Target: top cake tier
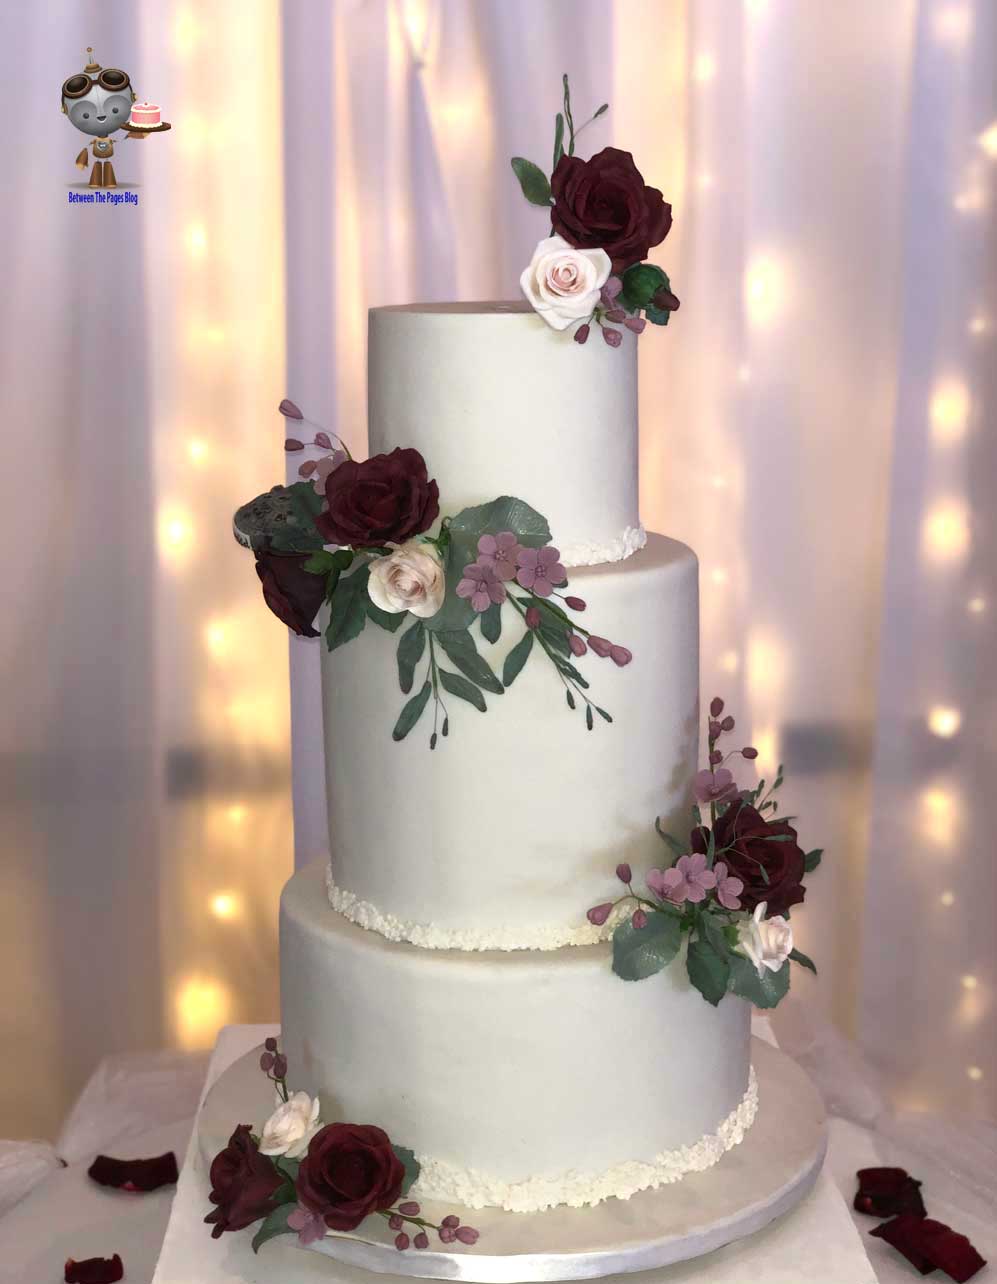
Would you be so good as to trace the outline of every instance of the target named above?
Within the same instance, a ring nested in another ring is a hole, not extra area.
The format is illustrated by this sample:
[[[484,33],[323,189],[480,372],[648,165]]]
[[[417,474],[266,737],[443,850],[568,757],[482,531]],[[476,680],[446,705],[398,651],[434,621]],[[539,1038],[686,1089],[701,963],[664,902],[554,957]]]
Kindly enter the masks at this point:
[[[544,514],[566,566],[618,561],[643,543],[638,510],[638,462],[636,341],[628,332],[616,350],[592,337],[583,351],[568,333],[551,330],[525,303],[424,304],[371,309],[369,316],[369,454],[408,446],[420,450],[439,485],[445,514],[507,494],[518,496]]]

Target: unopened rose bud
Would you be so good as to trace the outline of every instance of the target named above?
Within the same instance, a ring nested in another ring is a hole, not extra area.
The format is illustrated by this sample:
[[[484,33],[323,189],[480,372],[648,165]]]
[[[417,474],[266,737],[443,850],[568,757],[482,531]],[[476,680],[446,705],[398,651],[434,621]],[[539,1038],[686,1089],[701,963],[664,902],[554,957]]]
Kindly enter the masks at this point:
[[[632,316],[625,319],[624,324],[629,330],[638,335],[642,333],[646,326],[646,322],[645,318]]]
[[[633,658],[632,653],[628,648],[618,645],[613,645],[610,650],[610,656],[613,662],[619,667],[623,667],[629,664]]]
[[[299,451],[304,449],[304,443],[297,439],[289,437],[285,439],[284,446],[285,451],[289,453]]]
[[[320,431],[315,433],[314,444],[320,448],[330,450],[332,447],[331,439],[325,431]]]
[[[661,287],[652,297],[651,302],[654,307],[660,310],[667,311],[676,311],[680,306],[680,302],[676,295],[665,287]]]
[[[719,697],[714,697],[711,702],[710,707],[710,713],[713,718],[719,718],[724,708],[724,701]]]
[[[724,732],[728,732],[734,729],[735,725],[735,719],[731,716],[725,717],[720,725]]]
[[[611,912],[613,907],[612,903],[604,903],[590,909],[587,913],[587,918],[593,925],[600,926],[605,924]]]
[[[466,1245],[473,1245],[479,1239],[479,1232],[471,1226],[460,1226],[456,1231],[456,1239]]]
[[[742,749],[741,753],[744,758],[750,760],[756,759],[758,755],[757,749],[751,746],[749,746]]]
[[[582,637],[573,633],[568,635],[568,644],[573,654],[577,657],[583,656],[587,651],[587,647],[585,642]]]
[[[438,1232],[439,1238],[443,1243],[453,1243],[456,1239],[456,1232],[452,1227],[441,1226]]]
[[[533,630],[540,628],[541,618],[539,607],[531,606],[526,609],[525,620],[527,627]]]
[[[275,1078],[282,1079],[286,1077],[288,1066],[286,1056],[282,1054],[275,1055],[273,1071]]]
[[[424,1231],[420,1231],[414,1238],[413,1243],[416,1248],[422,1250],[428,1248],[429,1242],[428,1236]]]
[[[566,605],[572,610],[580,612],[586,610],[586,603],[584,600],[574,596],[569,596],[565,598]]]
[[[722,730],[720,722],[715,719],[711,719],[709,725],[709,734],[710,738],[715,739],[720,735]]]
[[[611,348],[618,348],[622,342],[622,335],[620,331],[608,327],[602,326],[602,334],[605,341]]]
[[[614,307],[606,312],[606,319],[614,323],[619,324],[625,323],[628,314],[621,308]]]
[[[648,917],[643,908],[638,908],[632,916],[631,921],[632,927],[636,930],[642,929],[647,926]]]
[[[397,1214],[392,1214],[387,1221],[391,1230],[398,1231],[404,1227],[403,1218]]]
[[[710,753],[709,758],[710,765],[713,766],[719,765],[723,760],[723,755],[719,750],[715,750]]]
[[[453,1229],[459,1226],[460,1220],[458,1216],[451,1214],[442,1219],[441,1225],[445,1228]]]
[[[590,327],[589,323],[583,323],[574,333],[574,341],[580,344],[586,343],[590,332]]]
[[[603,637],[589,635],[588,644],[590,648],[595,654],[601,658],[607,657],[611,652],[613,644]]]
[[[274,1053],[276,1053],[278,1048],[277,1039],[271,1036],[266,1039],[264,1046],[267,1051]]]
[[[394,1242],[397,1250],[404,1251],[408,1249],[410,1245],[410,1239],[407,1233],[402,1232],[396,1235]]]
[[[260,1068],[264,1073],[268,1073],[273,1069],[275,1058],[273,1052],[265,1051],[260,1058]]]
[[[621,882],[628,885],[632,880],[632,870],[630,864],[625,862],[617,865],[616,870],[616,875]]]
[[[414,1201],[408,1201],[399,1205],[398,1212],[406,1216],[418,1216],[420,1212],[420,1204]]]

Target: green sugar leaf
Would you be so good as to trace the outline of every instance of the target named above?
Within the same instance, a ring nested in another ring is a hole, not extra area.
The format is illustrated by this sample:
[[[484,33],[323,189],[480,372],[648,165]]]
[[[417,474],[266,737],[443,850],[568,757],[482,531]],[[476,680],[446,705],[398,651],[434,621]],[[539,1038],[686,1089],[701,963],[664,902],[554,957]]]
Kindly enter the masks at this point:
[[[479,686],[495,694],[502,694],[505,689],[486,661],[480,656],[470,633],[466,630],[443,631],[436,634],[439,644],[449,658],[461,672]]]
[[[340,579],[331,599],[330,619],[325,634],[327,646],[330,652],[359,636],[365,625],[369,600],[367,588],[370,569],[365,565],[348,576]]]
[[[635,929],[629,917],[615,929],[613,936],[613,971],[624,980],[631,981],[645,979],[660,971],[675,958],[681,943],[681,919],[658,911],[648,913],[648,921],[643,928]]]
[[[414,672],[424,653],[426,642],[426,632],[423,622],[417,619],[411,628],[402,634],[398,642],[397,659],[399,682],[402,692],[407,694],[411,691],[414,680]]]
[[[513,157],[510,162],[518,180],[523,194],[530,203],[541,206],[549,206],[551,202],[551,191],[548,178],[536,164],[522,157]]]
[[[407,1195],[412,1186],[418,1178],[420,1171],[420,1166],[412,1150],[399,1145],[393,1145],[392,1149],[397,1157],[402,1163],[405,1170],[405,1174],[401,1190],[401,1195]]]
[[[422,689],[405,704],[393,729],[392,736],[395,741],[402,741],[417,723],[425,708],[431,693],[431,683],[426,681]]]
[[[482,691],[474,683],[458,674],[454,674],[441,668],[439,672],[439,679],[445,690],[451,694],[471,704],[481,712],[486,712],[487,706]]]
[[[805,854],[804,858],[805,872],[809,873],[815,871],[820,864],[823,854],[823,849],[815,849]]]
[[[563,114],[559,112],[556,116],[555,121],[555,136],[552,171],[556,168],[564,151],[563,145],[564,131],[564,119]]]
[[[794,948],[789,955],[790,960],[810,970],[817,976],[817,970],[813,961],[804,953]]]
[[[297,1200],[292,1191],[292,1197],[290,1201],[282,1204],[267,1216],[258,1229],[251,1242],[254,1253],[258,1253],[263,1244],[276,1236],[287,1233],[293,1233],[287,1222],[288,1218],[298,1207]]]
[[[480,615],[479,620],[480,630],[485,640],[493,644],[498,641],[501,634],[502,623],[501,618],[501,605],[494,603]]]
[[[506,688],[510,686],[521,671],[530,655],[534,642],[534,635],[532,630],[527,630],[523,636],[509,652],[504,663],[502,677],[503,683]]]
[[[735,953],[730,955],[730,988],[736,994],[762,1009],[774,1008],[789,991],[790,983],[790,969],[788,961],[775,973],[765,969],[760,977],[753,963],[744,956]]]
[[[687,969],[690,981],[693,985],[711,1005],[717,1006],[726,993],[730,972],[730,966],[726,954],[719,954],[709,940],[698,939],[690,942],[687,958]]]
[[[387,612],[375,605],[372,601],[368,601],[366,609],[369,619],[387,632],[393,633],[397,631],[407,617],[408,612]]]

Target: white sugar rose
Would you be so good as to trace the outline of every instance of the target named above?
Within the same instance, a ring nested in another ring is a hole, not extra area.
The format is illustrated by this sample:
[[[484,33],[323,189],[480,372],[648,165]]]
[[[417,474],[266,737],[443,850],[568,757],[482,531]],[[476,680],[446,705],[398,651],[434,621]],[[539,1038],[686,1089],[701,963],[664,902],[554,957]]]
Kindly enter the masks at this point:
[[[765,919],[767,904],[763,902],[756,907],[752,918],[738,923],[738,948],[755,966],[759,976],[763,975],[765,969],[778,973],[794,948],[792,929],[787,919],[779,915]]]
[[[313,1136],[319,1131],[320,1125],[318,1121],[320,1105],[318,1097],[312,1099],[305,1093],[300,1091],[293,1094],[288,1101],[280,1103],[263,1128],[259,1149],[264,1155],[298,1158],[304,1155]]]
[[[368,593],[374,605],[388,613],[411,612],[414,616],[425,619],[435,615],[443,604],[445,589],[445,578],[440,559],[434,547],[412,539],[387,556],[376,558],[371,562],[368,584]]]
[[[601,289],[611,273],[611,261],[603,249],[576,249],[560,236],[552,236],[538,242],[531,264],[521,275],[520,284],[524,294],[536,312],[554,329],[563,330],[576,321],[587,319],[598,302]]]

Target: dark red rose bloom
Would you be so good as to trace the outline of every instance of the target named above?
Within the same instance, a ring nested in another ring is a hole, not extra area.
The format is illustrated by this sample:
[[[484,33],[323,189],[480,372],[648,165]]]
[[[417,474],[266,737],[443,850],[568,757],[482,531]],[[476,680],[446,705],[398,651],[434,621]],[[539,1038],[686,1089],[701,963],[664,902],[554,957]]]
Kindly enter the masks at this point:
[[[389,543],[399,543],[428,529],[439,515],[439,491],[436,481],[429,479],[425,461],[417,449],[397,448],[388,454],[377,455],[363,462],[347,460],[329,474],[326,483],[327,510],[315,517],[315,524],[326,542],[342,545],[382,547]]]
[[[912,1213],[923,1218],[927,1214],[920,1192],[921,1182],[908,1175],[902,1168],[868,1168],[857,1171],[859,1187],[854,1200],[854,1207],[857,1211],[884,1218],[892,1217],[902,1213]]]
[[[389,1208],[399,1197],[405,1173],[386,1133],[376,1126],[335,1123],[323,1127],[310,1142],[307,1154],[301,1163],[296,1183],[298,1199],[302,1205],[323,1218],[330,1230],[351,1231],[372,1212]]]
[[[211,1202],[217,1206],[203,1221],[213,1226],[212,1237],[219,1238],[223,1232],[240,1230],[269,1215],[277,1206],[272,1197],[285,1180],[268,1156],[261,1155],[252,1137],[250,1125],[242,1124],[237,1126],[226,1147],[213,1160],[210,1168]]]
[[[607,147],[586,161],[574,156],[562,155],[551,177],[551,190],[554,200],[551,215],[553,230],[574,247],[588,249],[602,247],[611,259],[614,272],[618,273],[646,258],[649,249],[664,240],[672,223],[671,206],[665,202],[661,192],[646,185],[629,152]]]
[[[298,635],[315,638],[319,634],[313,627],[313,622],[324,599],[326,577],[309,573],[302,568],[312,554],[286,555],[268,552],[256,553],[256,570],[262,585],[263,595],[267,605],[278,618]]]
[[[178,1179],[177,1161],[172,1151],[155,1158],[130,1160],[122,1160],[100,1155],[94,1161],[88,1171],[88,1176],[98,1184],[132,1192],[148,1192],[169,1184],[175,1184]]]
[[[792,906],[803,902],[805,893],[802,883],[805,872],[804,854],[798,843],[795,829],[785,820],[767,820],[747,802],[737,801],[729,805],[714,825],[715,843],[718,858],[726,862],[730,874],[744,881],[744,889],[740,895],[742,907],[751,912],[760,902],[767,902],[769,915],[784,915]],[[707,853],[709,836],[706,828],[697,828],[691,835],[692,851]],[[721,848],[728,848],[720,857]]]
[[[111,1259],[95,1258],[76,1261],[70,1258],[65,1262],[64,1279],[67,1284],[115,1284],[123,1279],[124,1273],[122,1260],[117,1253]]]
[[[905,1256],[921,1274],[927,1274],[936,1269],[941,1269],[959,1284],[964,1284],[987,1264],[965,1236],[957,1233],[945,1224],[910,1213],[905,1213],[873,1229],[869,1234],[883,1239]]]

